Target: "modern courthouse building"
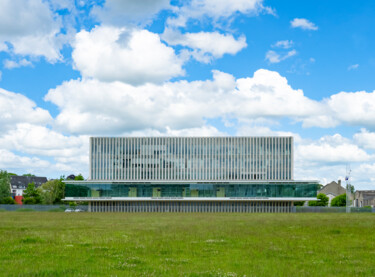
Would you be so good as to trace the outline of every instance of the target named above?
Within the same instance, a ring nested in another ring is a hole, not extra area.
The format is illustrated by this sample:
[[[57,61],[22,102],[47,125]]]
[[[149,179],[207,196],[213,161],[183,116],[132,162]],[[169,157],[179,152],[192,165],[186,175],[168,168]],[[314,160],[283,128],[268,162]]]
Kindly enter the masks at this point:
[[[90,175],[87,181],[66,181],[65,201],[89,202],[89,211],[94,212],[110,211],[115,212],[292,212],[294,201],[303,201],[316,200],[318,185],[318,181],[293,181],[293,137],[116,137],[91,137],[90,142]]]

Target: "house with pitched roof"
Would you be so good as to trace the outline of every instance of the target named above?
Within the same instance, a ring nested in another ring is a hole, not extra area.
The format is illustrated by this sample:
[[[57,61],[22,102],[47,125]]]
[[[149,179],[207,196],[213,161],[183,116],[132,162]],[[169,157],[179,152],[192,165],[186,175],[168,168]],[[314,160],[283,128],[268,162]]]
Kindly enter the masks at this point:
[[[46,177],[28,176],[11,176],[11,185],[10,183],[11,190],[11,194],[12,196],[18,204],[22,204],[22,200],[24,191],[27,188],[28,184],[35,182],[34,183],[36,188],[40,186],[44,183],[48,181]]]
[[[341,186],[341,180],[338,180],[338,182],[333,181],[324,186],[322,189],[318,191],[318,194],[321,193],[325,194],[329,199],[328,207],[329,206],[331,206],[331,200],[335,197],[339,195],[347,193],[345,188]]]

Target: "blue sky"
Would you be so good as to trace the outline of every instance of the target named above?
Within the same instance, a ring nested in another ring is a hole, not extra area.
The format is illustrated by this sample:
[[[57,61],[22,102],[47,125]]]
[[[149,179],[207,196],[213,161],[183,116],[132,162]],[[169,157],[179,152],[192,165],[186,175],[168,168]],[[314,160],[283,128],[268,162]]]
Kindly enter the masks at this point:
[[[109,0],[105,1],[5,0],[0,2],[0,168],[17,173],[32,173],[53,178],[64,174],[88,172],[88,136],[217,136],[230,135],[241,136],[293,135],[295,139],[295,179],[316,179],[324,183],[344,178],[347,163],[352,167],[352,183],[359,189],[375,189],[375,184],[375,50],[375,3],[371,1],[284,1],[240,0],[231,1],[197,0],[187,1],[147,0],[137,1]]]

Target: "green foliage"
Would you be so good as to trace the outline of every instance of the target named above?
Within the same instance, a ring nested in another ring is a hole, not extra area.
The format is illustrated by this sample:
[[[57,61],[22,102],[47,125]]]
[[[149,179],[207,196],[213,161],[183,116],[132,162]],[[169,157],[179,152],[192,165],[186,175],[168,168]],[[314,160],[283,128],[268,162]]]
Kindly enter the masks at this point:
[[[15,200],[11,197],[9,196],[10,197],[3,198],[1,202],[0,203],[1,204],[16,204]]]
[[[294,206],[303,206],[305,202],[306,201],[296,201],[295,203],[294,201]]]
[[[80,174],[74,177],[76,178],[73,180],[84,180],[84,176],[83,178],[82,174]]]
[[[39,190],[38,191],[35,187],[35,183],[33,181],[32,183],[28,184],[28,186],[24,192],[23,195],[23,200],[22,200],[24,204],[38,204],[42,203],[42,199]]]
[[[50,180],[45,183],[38,189],[42,198],[42,202],[45,204],[52,204],[61,203],[61,199],[65,198],[64,197],[65,189],[65,183],[63,183],[60,179],[56,179],[54,180]]]
[[[30,173],[26,173],[28,174],[24,174],[21,176],[30,177],[35,177],[35,175]]]
[[[75,208],[77,205],[77,203],[75,202],[69,202],[69,206],[72,208]]]
[[[8,172],[8,175],[11,176],[19,176],[17,174]]]
[[[332,199],[331,204],[331,206],[336,207],[345,207],[346,205],[346,194],[341,194],[343,195],[336,196],[336,197]]]
[[[317,206],[317,201],[309,201],[308,204],[308,206]]]
[[[353,185],[350,184],[350,186],[349,184],[350,188],[351,194],[354,194],[355,193],[355,189]]]
[[[22,200],[23,204],[34,205],[32,204],[37,204],[35,198],[29,197],[24,197]]]
[[[321,201],[309,201],[308,205],[311,206],[327,206],[329,201],[329,199],[325,194],[321,193],[320,192],[317,196],[317,198]]]
[[[11,196],[10,183],[10,177],[7,171],[0,170],[0,203],[6,198],[7,198]]]

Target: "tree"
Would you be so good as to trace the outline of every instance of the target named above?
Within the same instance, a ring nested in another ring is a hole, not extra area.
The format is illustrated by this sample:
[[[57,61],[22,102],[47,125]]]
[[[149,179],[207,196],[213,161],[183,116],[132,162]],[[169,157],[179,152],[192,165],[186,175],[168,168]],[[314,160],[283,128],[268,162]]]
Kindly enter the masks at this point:
[[[84,176],[83,178],[82,174],[78,174],[80,175],[75,176],[74,180],[84,180]]]
[[[317,196],[317,198],[321,201],[309,201],[308,204],[310,206],[327,206],[329,201],[329,199],[325,194],[321,193],[320,192]]]
[[[355,193],[355,189],[353,185],[349,184],[350,188],[351,194],[354,194]]]
[[[11,196],[10,183],[10,178],[9,174],[5,171],[0,170],[0,203],[2,203],[4,199],[9,197]]]
[[[24,204],[40,204],[42,201],[39,191],[35,188],[35,183],[33,182],[31,183],[29,183],[27,188],[26,189],[23,194],[23,200],[22,200]]]
[[[43,184],[42,184],[40,188],[38,189],[42,198],[43,203],[46,204],[53,204],[60,203],[62,198],[64,198],[65,188],[65,183],[63,183],[60,179],[56,179],[54,180],[50,180]]]
[[[28,174],[24,174],[21,176],[30,177],[35,177],[35,175],[30,173],[26,173]]]
[[[306,201],[296,201],[295,203],[294,201],[294,206],[303,206],[305,202]]]
[[[346,194],[341,194],[341,195],[334,197],[331,202],[331,206],[336,207],[345,207],[346,205]]]

